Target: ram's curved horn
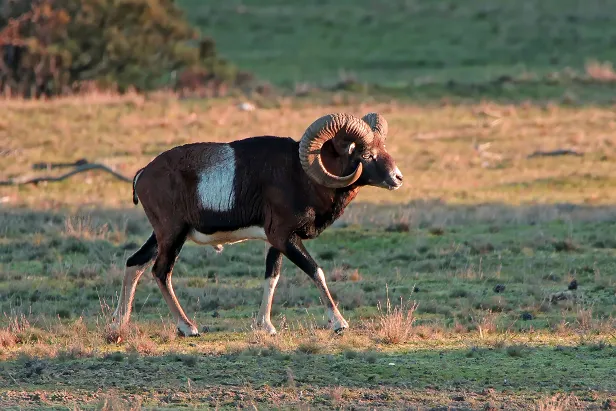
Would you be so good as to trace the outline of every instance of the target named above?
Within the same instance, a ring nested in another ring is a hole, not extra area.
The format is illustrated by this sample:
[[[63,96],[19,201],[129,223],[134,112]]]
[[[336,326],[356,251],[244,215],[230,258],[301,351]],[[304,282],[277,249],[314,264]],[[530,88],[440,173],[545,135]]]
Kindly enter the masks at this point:
[[[362,119],[364,121],[369,125],[373,132],[376,138],[378,138],[382,140],[386,139],[388,131],[388,124],[385,118],[380,114],[372,112],[374,113],[369,113],[363,116]]]
[[[329,172],[324,166],[321,157],[321,149],[326,142],[337,136],[353,141],[360,151],[371,144],[374,138],[374,134],[366,122],[349,114],[340,114],[336,113],[324,116],[314,121],[306,130],[300,142],[299,153],[301,163],[304,170],[313,180],[322,185],[333,188],[340,188],[349,186],[359,179],[363,170],[361,162],[354,172],[346,176],[337,176]]]

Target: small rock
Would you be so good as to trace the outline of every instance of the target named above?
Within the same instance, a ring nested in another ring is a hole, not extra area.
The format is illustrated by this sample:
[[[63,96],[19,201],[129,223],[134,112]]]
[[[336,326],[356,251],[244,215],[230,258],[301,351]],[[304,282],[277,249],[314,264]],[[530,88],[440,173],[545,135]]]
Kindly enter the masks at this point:
[[[465,397],[460,395],[461,396],[453,396],[452,399],[454,401],[464,401],[465,399]]]
[[[608,399],[603,403],[602,408],[604,410],[616,410],[616,400],[610,399]]]
[[[576,280],[577,279],[573,279],[568,286],[568,290],[576,290],[578,288],[578,284]]]
[[[220,315],[218,311],[214,311],[212,314],[212,317],[215,318],[220,317]]]
[[[494,288],[494,292],[499,293],[503,292],[505,289],[505,285],[501,284],[497,284]]]
[[[533,320],[533,318],[534,318],[532,314],[528,312],[523,312],[521,316],[522,320],[527,321]]]
[[[202,333],[208,333],[210,330],[208,326],[203,326],[201,330]]]
[[[244,102],[239,104],[239,109],[243,111],[253,111],[255,110],[255,106],[253,104],[246,102]]]
[[[569,291],[562,291],[560,292],[552,293],[549,298],[551,303],[555,303],[559,301],[570,300],[575,300],[575,295]]]
[[[413,290],[413,292],[418,292],[421,290],[417,287],[414,287]]]

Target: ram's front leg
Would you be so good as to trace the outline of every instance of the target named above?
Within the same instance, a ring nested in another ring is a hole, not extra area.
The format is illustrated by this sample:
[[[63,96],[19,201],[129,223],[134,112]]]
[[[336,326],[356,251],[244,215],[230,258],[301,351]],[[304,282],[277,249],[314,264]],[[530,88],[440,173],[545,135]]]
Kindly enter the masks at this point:
[[[323,271],[309,254],[305,248],[300,238],[296,235],[292,235],[285,243],[282,251],[285,256],[307,274],[311,277],[320,291],[322,299],[326,306],[330,324],[332,328],[335,332],[339,333],[348,328],[348,324],[339,311],[334,302],[328,289]]]

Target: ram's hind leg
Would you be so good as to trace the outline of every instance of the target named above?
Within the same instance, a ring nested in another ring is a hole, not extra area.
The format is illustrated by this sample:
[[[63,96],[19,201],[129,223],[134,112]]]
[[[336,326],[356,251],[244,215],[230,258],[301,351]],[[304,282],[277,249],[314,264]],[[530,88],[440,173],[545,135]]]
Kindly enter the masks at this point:
[[[182,247],[186,239],[186,234],[169,239],[170,241],[159,242],[158,255],[154,264],[152,271],[158,286],[172,314],[176,320],[179,333],[185,336],[198,336],[199,334],[197,326],[189,320],[181,306],[174,292],[171,280],[173,267],[178,257]]]
[[[263,297],[257,319],[257,324],[261,326],[269,335],[276,335],[276,330],[271,321],[271,309],[276,286],[279,278],[282,264],[282,255],[280,251],[273,247],[269,248],[266,260],[266,269],[264,285]]]
[[[111,329],[118,331],[129,322],[133,304],[136,287],[140,278],[143,273],[153,262],[157,254],[157,242],[154,232],[138,251],[128,258],[126,265],[122,286],[117,307],[112,317]]]

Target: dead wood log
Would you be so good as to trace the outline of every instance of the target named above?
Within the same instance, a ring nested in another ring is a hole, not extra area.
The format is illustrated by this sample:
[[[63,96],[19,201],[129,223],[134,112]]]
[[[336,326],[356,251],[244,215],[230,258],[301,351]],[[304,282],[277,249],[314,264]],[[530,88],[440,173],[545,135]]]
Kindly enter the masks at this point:
[[[566,155],[583,156],[584,154],[573,150],[565,149],[557,149],[559,150],[547,151],[536,151],[533,153],[527,156],[527,158],[531,158],[543,156],[561,156]]]
[[[86,164],[90,164],[87,159],[80,159],[76,161],[69,163],[50,163],[48,162],[36,163],[32,165],[32,169],[37,170],[46,170],[58,168],[78,167]]]
[[[121,174],[102,164],[94,163],[88,163],[87,160],[80,160],[72,165],[76,165],[75,169],[58,176],[25,176],[14,178],[7,180],[0,181],[0,186],[8,186],[32,184],[36,185],[42,182],[58,182],[80,173],[93,170],[103,170],[118,179],[125,182],[132,183],[132,179]],[[70,165],[66,163],[60,163],[52,164],[38,163],[32,166],[36,169],[64,167]]]

